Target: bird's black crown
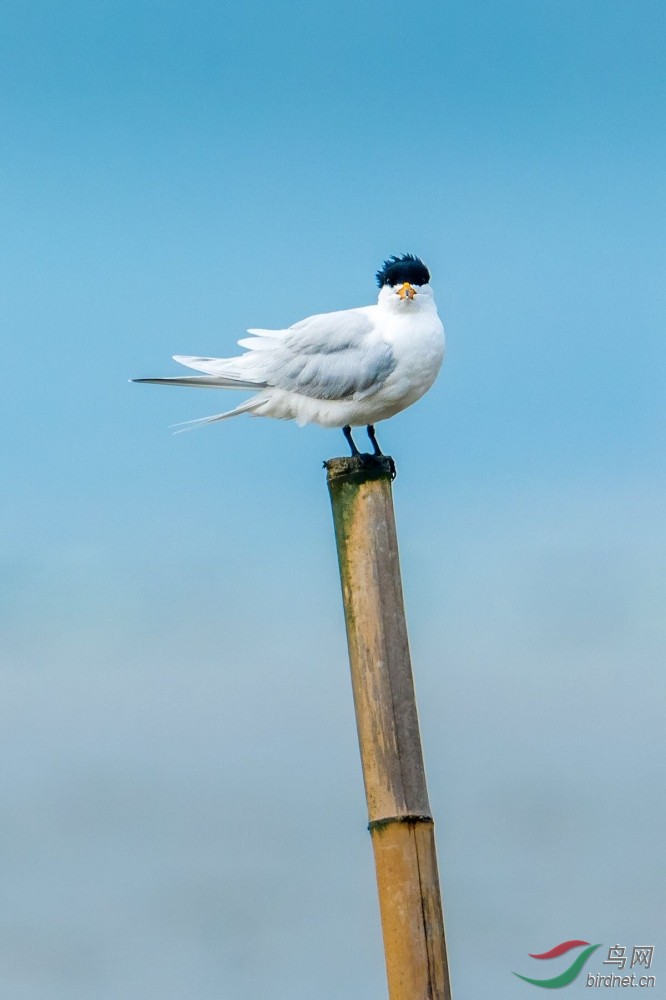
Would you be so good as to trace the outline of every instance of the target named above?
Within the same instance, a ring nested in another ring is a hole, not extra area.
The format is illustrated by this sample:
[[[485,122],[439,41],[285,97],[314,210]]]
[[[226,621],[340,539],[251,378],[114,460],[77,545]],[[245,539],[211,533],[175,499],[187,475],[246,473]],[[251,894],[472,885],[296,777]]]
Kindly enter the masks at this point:
[[[427,267],[419,258],[412,254],[403,254],[400,258],[394,255],[386,259],[376,275],[377,282],[380,288],[386,285],[394,286],[406,282],[415,285],[423,285],[430,282],[430,274]]]

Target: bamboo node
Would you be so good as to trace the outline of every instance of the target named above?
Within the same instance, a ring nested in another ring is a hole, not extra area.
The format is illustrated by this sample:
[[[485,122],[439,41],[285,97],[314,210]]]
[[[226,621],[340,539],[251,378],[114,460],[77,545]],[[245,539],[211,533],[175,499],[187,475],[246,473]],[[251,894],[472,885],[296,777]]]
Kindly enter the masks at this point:
[[[402,814],[373,820],[368,823],[368,830],[371,832],[377,829],[381,829],[393,823],[415,823],[420,822],[434,825],[434,820],[429,814]]]

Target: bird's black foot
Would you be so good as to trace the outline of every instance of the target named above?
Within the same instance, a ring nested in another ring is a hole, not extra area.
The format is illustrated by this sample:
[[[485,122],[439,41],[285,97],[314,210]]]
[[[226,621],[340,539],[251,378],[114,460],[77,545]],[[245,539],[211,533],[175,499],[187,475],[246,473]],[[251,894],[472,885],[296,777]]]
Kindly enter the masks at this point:
[[[367,429],[368,435],[373,446],[373,454],[360,452],[353,439],[350,425],[346,425],[342,429],[345,437],[351,449],[351,456],[360,460],[365,467],[376,465],[383,466],[387,463],[391,474],[391,479],[395,479],[396,473],[394,462],[392,458],[383,454],[379,446],[374,433],[374,426],[368,425]]]
[[[382,456],[383,454],[379,445],[376,439],[374,427],[373,425],[367,425],[367,428],[366,428],[368,436],[373,447],[373,456]]]
[[[345,437],[350,447],[352,457],[361,457],[361,454],[358,449],[353,439],[350,425],[347,425],[342,428]]]

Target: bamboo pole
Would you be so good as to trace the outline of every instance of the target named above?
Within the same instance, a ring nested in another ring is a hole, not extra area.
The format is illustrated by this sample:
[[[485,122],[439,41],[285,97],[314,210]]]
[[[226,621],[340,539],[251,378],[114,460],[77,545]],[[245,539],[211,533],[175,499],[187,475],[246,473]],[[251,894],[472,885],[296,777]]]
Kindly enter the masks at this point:
[[[325,463],[333,513],[345,613],[355,710],[376,872],[390,1000],[451,1000],[433,822],[428,800],[408,644],[392,498],[393,460],[387,457],[332,459]]]

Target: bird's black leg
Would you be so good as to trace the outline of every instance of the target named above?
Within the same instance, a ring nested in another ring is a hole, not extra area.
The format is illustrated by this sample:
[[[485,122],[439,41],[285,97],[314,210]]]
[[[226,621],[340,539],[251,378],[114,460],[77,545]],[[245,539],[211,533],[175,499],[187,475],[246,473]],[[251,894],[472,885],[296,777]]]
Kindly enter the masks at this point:
[[[347,425],[342,428],[345,437],[351,449],[352,457],[358,457],[360,453],[353,439],[350,425]]]
[[[383,454],[378,443],[376,439],[374,427],[373,425],[369,425],[366,427],[368,436],[373,447],[373,454],[376,456],[382,456]]]

